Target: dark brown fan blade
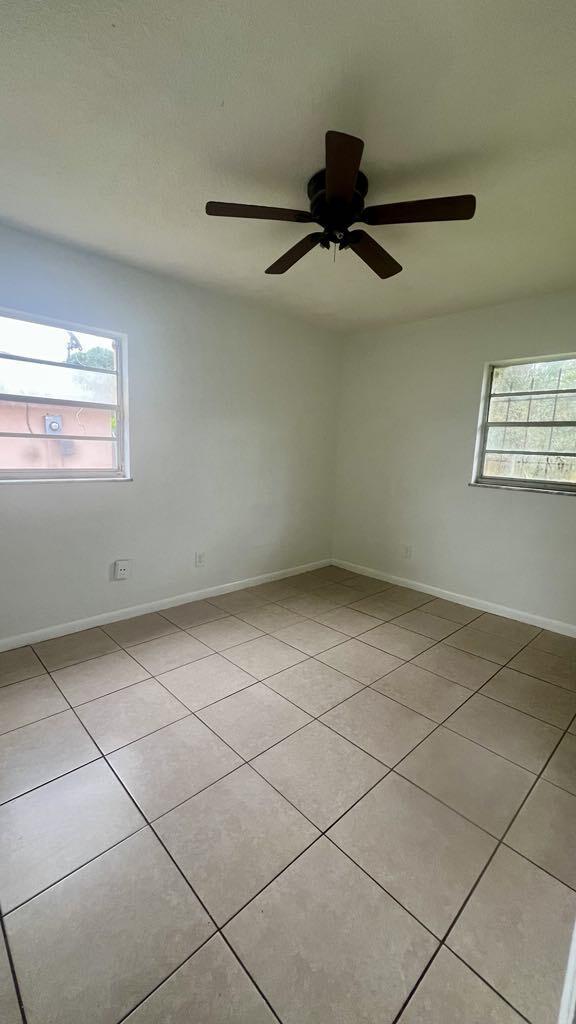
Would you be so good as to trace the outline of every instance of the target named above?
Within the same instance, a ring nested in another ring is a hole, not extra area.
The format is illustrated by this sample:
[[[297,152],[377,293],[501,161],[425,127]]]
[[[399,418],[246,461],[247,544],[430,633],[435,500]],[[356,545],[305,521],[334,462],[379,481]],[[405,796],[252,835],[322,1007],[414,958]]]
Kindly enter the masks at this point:
[[[206,213],[211,216],[232,217],[299,222],[306,223],[314,220],[309,212],[281,208],[241,204],[217,202],[210,201],[206,205]]]
[[[362,156],[364,145],[363,141],[357,137],[334,131],[327,131],[326,136],[326,195],[327,201],[338,200],[344,202],[350,202],[353,197],[358,172]]]
[[[323,232],[316,232],[306,236],[297,243],[265,270],[266,274],[280,274],[284,273],[313,248],[318,245],[323,236]]]
[[[381,278],[387,278],[393,276],[402,270],[402,266],[368,234],[361,230],[351,231],[348,237],[348,246]]]
[[[458,220],[469,219],[474,216],[476,205],[476,198],[473,194],[394,203],[368,207],[364,210],[361,218],[363,222],[373,225]]]

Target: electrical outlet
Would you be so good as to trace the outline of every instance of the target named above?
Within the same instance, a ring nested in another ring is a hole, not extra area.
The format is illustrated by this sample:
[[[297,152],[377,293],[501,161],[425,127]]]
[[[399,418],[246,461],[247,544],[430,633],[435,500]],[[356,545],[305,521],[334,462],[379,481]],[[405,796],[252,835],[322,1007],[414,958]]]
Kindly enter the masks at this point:
[[[408,544],[403,544],[401,550],[401,556],[403,559],[410,560],[412,557],[413,550],[412,545]]]
[[[131,560],[125,559],[115,560],[113,567],[113,580],[118,581],[125,580],[129,578],[131,574]]]
[[[206,563],[206,559],[205,552],[201,551],[196,551],[195,554],[195,558],[194,563],[196,568],[205,567]]]

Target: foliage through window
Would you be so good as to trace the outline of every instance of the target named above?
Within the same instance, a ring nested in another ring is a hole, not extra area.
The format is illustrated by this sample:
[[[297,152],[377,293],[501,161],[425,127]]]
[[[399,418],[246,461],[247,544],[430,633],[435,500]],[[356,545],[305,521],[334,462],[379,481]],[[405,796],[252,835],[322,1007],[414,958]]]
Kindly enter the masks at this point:
[[[124,394],[122,338],[41,323],[0,314],[0,480],[126,478],[126,415]]]
[[[576,355],[496,364],[487,367],[476,458],[475,482],[497,484],[549,491],[576,492]]]

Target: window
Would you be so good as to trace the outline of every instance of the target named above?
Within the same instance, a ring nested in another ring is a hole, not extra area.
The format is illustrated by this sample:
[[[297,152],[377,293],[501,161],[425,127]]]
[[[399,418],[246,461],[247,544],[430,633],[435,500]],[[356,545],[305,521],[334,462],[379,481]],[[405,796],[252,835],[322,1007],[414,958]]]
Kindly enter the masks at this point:
[[[123,337],[64,326],[37,322],[8,314],[0,315],[0,480],[123,479],[128,477],[127,458],[125,380],[123,375],[125,356]]]
[[[576,355],[492,364],[486,368],[475,463],[474,483],[569,493],[576,493]]]

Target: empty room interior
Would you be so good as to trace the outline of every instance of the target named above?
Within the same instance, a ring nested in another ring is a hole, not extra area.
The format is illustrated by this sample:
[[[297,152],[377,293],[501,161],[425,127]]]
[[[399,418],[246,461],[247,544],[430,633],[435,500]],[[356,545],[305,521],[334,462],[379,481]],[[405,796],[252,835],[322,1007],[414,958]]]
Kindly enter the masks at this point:
[[[576,7],[568,0],[534,3],[523,0],[316,0],[155,0],[8,0],[1,12],[0,52],[0,1022],[14,1024],[576,1024]]]

